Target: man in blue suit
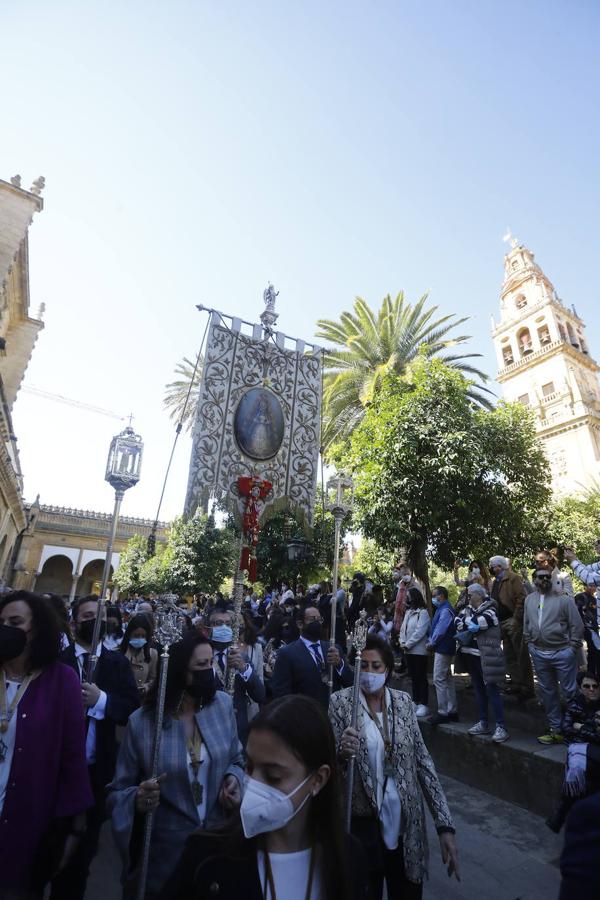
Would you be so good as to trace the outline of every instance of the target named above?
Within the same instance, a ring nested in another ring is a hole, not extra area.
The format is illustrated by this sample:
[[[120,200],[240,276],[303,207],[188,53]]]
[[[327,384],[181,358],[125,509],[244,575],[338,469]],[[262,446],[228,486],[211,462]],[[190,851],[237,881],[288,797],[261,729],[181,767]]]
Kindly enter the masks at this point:
[[[272,694],[275,698],[291,694],[302,694],[310,697],[328,707],[328,673],[330,663],[334,666],[333,686],[334,690],[350,686],[353,682],[353,671],[343,658],[338,647],[332,647],[322,639],[322,621],[320,611],[315,606],[307,606],[302,615],[301,637],[287,646],[282,646],[278,653],[271,681]]]

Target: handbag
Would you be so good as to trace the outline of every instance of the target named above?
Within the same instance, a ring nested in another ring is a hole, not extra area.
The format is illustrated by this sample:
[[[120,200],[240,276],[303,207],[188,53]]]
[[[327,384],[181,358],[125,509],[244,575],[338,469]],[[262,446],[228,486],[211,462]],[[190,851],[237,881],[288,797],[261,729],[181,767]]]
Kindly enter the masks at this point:
[[[455,637],[457,641],[457,652],[460,652],[461,649],[472,645],[473,637],[473,633],[467,630],[455,633]]]

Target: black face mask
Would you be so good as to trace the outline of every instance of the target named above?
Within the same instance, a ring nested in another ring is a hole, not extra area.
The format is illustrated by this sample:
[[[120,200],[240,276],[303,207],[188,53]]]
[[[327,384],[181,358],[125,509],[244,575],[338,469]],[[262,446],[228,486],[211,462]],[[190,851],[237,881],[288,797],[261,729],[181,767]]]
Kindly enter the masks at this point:
[[[215,676],[212,667],[204,670],[197,670],[192,673],[192,683],[185,686],[185,690],[193,699],[198,700],[205,704],[209,703],[213,700],[217,688]]]
[[[76,632],[78,637],[82,639],[84,643],[91,644],[93,640],[95,623],[95,619],[89,619],[77,624]],[[103,638],[106,632],[106,622],[102,621],[100,625],[99,642]]]
[[[21,655],[26,646],[27,640],[26,634],[22,629],[8,625],[4,625],[0,627],[0,663],[12,660]]]
[[[281,640],[285,643],[289,643],[292,639],[292,630],[289,626],[281,629]]]
[[[303,625],[302,633],[305,638],[313,642],[316,642],[320,640],[322,636],[322,623],[317,621],[313,621]]]

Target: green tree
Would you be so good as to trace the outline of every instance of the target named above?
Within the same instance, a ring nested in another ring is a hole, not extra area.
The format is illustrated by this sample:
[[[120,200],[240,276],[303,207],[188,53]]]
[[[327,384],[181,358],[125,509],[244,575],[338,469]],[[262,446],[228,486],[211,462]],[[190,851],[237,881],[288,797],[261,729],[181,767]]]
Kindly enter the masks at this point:
[[[338,321],[322,319],[317,322],[317,337],[338,346],[327,350],[324,360],[324,431],[321,442],[326,449],[334,442],[347,440],[364,415],[384,382],[390,375],[403,376],[419,355],[442,359],[446,365],[473,376],[481,382],[480,386],[468,385],[468,395],[485,408],[491,405],[485,394],[490,392],[483,386],[489,377],[466,361],[482,354],[457,354],[453,349],[469,339],[467,335],[450,336],[450,332],[468,320],[450,315],[436,318],[438,306],[426,307],[427,293],[415,304],[406,303],[402,291],[394,300],[388,294],[377,313],[361,298],[356,298],[353,312],[344,311]]]
[[[600,489],[595,488],[582,496],[574,496],[562,497],[552,503],[547,529],[546,547],[566,546],[574,548],[580,561],[588,563],[596,560],[594,545],[600,536]]]
[[[165,593],[171,590],[171,586],[168,582],[167,562],[169,558],[168,550],[165,548],[157,548],[157,552],[145,561],[140,570],[139,577],[139,592],[145,595],[152,593]]]
[[[169,411],[170,418],[178,423],[182,421],[182,426],[189,432],[192,428],[195,421],[202,373],[202,357],[197,365],[186,357],[175,367],[175,374],[181,377],[165,386],[165,394],[163,402],[164,407]]]
[[[396,561],[396,553],[380,546],[372,539],[364,538],[355,556],[351,567],[353,571],[361,571],[375,583],[390,587],[392,570]]]
[[[258,575],[263,584],[273,584],[282,579],[294,585],[298,576],[305,586],[323,580],[330,580],[333,566],[334,546],[334,522],[332,514],[327,512],[323,515],[322,503],[316,502],[312,534],[308,540],[294,520],[290,530],[291,513],[283,512],[269,519],[261,530],[257,547]],[[296,538],[306,540],[306,557],[301,563],[289,563],[287,547],[291,540]],[[341,532],[340,553],[343,553],[343,537],[349,525],[350,516],[342,524]]]
[[[147,550],[147,539],[140,535],[134,535],[128,542],[126,547],[120,557],[119,567],[114,575],[114,580],[120,591],[130,594],[141,591],[140,580],[140,572],[148,557]]]
[[[491,412],[475,406],[470,396],[470,385],[463,375],[438,360],[418,359],[413,366],[410,385],[393,375],[388,375],[347,443],[336,448],[335,456],[339,465],[353,472],[355,483],[354,521],[364,534],[391,552],[402,546],[415,573],[428,585],[428,559],[449,570],[458,556],[484,557],[500,551],[511,557],[535,548],[542,534],[548,496],[546,477],[547,462],[536,437],[530,413],[519,404],[502,404]]]
[[[168,589],[178,594],[190,594],[216,591],[227,576],[231,574],[237,549],[235,535],[231,529],[216,527],[212,516],[197,515],[188,520],[177,519],[172,523],[164,561],[164,582]]]

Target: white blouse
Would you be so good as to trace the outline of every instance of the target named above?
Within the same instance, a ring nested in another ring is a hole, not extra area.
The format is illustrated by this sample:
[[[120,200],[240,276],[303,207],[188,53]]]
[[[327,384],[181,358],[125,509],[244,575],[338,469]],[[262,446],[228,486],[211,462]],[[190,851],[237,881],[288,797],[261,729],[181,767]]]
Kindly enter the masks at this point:
[[[0,815],[3,808],[14,752],[16,738],[17,718],[18,705],[12,715],[5,733],[0,732],[0,757],[2,757],[0,764]],[[17,693],[20,683],[6,678],[5,682],[6,686],[6,691],[7,705],[10,706]],[[4,672],[0,671],[0,677],[5,677]]]
[[[361,702],[364,708],[365,737],[370,768],[377,786],[376,802],[379,813],[383,841],[387,849],[392,850],[396,849],[398,845],[401,826],[402,810],[401,799],[394,778],[390,776],[387,780],[384,797],[383,788],[386,780],[384,772],[384,763],[385,749],[381,732],[371,718],[364,696],[361,692]],[[377,716],[381,728],[383,728],[383,713],[379,712]],[[386,690],[387,706],[389,710],[391,700]]]
[[[302,851],[287,853],[269,853],[269,857],[275,891],[275,898],[271,894],[266,876],[264,852],[258,851],[258,867],[261,886],[264,890],[264,900],[305,900],[308,883],[310,868],[311,848]],[[310,900],[326,900],[320,872],[320,868],[317,863],[314,870]]]

